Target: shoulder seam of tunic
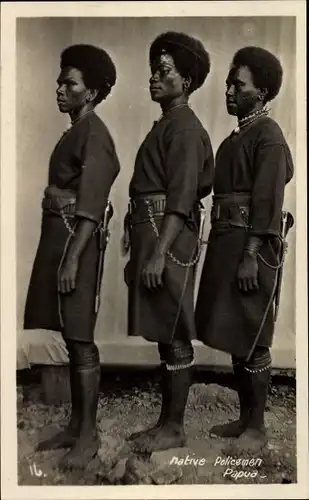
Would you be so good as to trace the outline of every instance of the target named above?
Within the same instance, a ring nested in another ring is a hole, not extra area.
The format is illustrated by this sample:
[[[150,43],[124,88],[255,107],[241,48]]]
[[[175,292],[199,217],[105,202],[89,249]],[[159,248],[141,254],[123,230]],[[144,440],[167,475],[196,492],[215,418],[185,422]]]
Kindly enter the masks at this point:
[[[190,132],[198,132],[200,136],[203,135],[199,132],[201,132],[201,129],[195,128],[185,128],[174,132],[173,135],[174,136],[176,136],[183,133]]]
[[[284,144],[285,140],[285,138],[282,130],[278,123],[273,120],[269,121],[268,121],[260,126],[257,127],[257,138],[263,139],[265,138],[269,138],[269,140],[273,140],[272,139],[276,142],[280,141],[279,142],[283,144]]]
[[[263,149],[276,147],[280,147],[284,149],[286,149],[286,145],[284,143],[278,142],[267,142],[267,143],[257,146],[260,148],[258,149]]]

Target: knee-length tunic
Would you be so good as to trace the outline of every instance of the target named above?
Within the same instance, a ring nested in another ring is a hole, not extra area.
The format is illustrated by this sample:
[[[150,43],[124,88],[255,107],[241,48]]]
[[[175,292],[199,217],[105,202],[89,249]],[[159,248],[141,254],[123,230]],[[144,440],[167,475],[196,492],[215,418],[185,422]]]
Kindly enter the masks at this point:
[[[269,117],[264,117],[257,120],[238,134],[233,134],[224,140],[217,152],[215,169],[214,194],[246,193],[252,198],[249,210],[249,229],[228,226],[219,229],[213,224],[211,231],[200,283],[195,313],[197,338],[209,346],[239,356],[248,357],[265,315],[265,323],[261,330],[258,345],[269,347],[272,343],[274,327],[273,308],[272,302],[267,312],[275,284],[276,270],[266,266],[258,257],[258,271],[259,290],[245,294],[239,290],[237,280],[238,267],[242,258],[248,235],[262,236],[266,239],[259,253],[270,264],[274,266],[278,264],[278,236],[280,232],[280,220],[284,196],[285,185],[290,181],[293,175],[293,164],[289,148],[278,124]]]
[[[66,337],[76,340],[92,340],[96,318],[95,309],[95,293],[99,252],[98,235],[90,238],[80,258],[75,290],[69,294],[57,294],[58,270],[71,236],[61,216],[43,212],[40,239],[32,271],[25,308],[24,329],[44,329],[62,331]],[[106,126],[94,112],[90,112],[73,125],[62,137],[56,146],[50,158],[48,184],[74,192],[76,196],[75,217],[68,220],[72,228],[82,217],[99,223],[102,219],[112,185],[119,172],[120,167],[112,138]]]
[[[138,151],[134,172],[129,189],[130,198],[135,199],[142,195],[158,193],[166,195],[165,214],[178,214],[184,218],[183,226],[170,249],[176,258],[183,262],[190,262],[196,253],[198,236],[196,224],[188,222],[196,202],[211,193],[214,169],[213,152],[208,134],[192,110],[187,106],[180,106],[173,109],[156,122]],[[149,220],[132,226],[130,260],[128,265],[129,285],[128,325],[130,335],[139,335],[151,341],[158,341],[169,344],[176,335],[189,339],[195,336],[193,301],[194,267],[181,267],[167,256],[163,275],[164,287],[157,291],[149,291],[141,281],[141,271],[154,250],[157,241],[157,237]],[[155,220],[159,230],[163,217]]]

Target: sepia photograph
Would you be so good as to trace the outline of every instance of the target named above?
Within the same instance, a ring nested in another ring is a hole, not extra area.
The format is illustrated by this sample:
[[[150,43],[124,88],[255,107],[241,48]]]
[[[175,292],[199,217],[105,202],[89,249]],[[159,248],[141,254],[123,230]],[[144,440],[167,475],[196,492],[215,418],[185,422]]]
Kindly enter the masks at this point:
[[[305,75],[305,1],[255,1],[26,3],[2,5],[1,12],[1,316],[1,421],[2,479],[6,500],[26,498],[253,498],[260,494],[260,498],[308,498],[308,481],[307,230]]]

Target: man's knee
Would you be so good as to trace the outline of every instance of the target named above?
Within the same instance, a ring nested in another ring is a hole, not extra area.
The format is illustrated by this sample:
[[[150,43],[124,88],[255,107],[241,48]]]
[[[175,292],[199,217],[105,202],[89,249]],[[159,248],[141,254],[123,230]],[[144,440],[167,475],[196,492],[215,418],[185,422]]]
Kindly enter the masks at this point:
[[[99,365],[99,352],[97,347],[94,342],[86,342],[71,340],[66,340],[66,343],[69,354],[70,361],[76,366],[86,366],[90,368]]]
[[[232,362],[233,366],[242,365],[246,370],[251,371],[261,371],[266,369],[270,367],[272,362],[271,358],[270,349],[267,347],[260,346],[256,346],[253,352],[249,361],[247,361],[243,358],[237,357],[239,356],[232,355]]]
[[[257,346],[254,350],[251,357],[249,361],[245,362],[244,366],[246,370],[254,372],[258,372],[263,371],[269,368],[270,368],[272,360],[271,357],[270,351],[269,347]]]
[[[166,365],[168,370],[175,370],[180,369],[187,368],[193,365],[194,357],[194,352],[193,347],[191,341],[180,340],[174,339],[171,344],[167,345],[166,354]]]

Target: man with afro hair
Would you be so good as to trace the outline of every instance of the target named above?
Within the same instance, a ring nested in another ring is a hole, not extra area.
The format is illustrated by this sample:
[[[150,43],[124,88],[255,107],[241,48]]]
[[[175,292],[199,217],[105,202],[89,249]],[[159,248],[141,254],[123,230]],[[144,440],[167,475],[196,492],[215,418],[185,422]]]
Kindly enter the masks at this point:
[[[270,351],[274,330],[274,297],[277,290],[277,273],[280,268],[282,215],[285,187],[293,175],[293,163],[289,147],[278,124],[269,116],[265,105],[276,97],[281,87],[283,70],[279,61],[271,52],[259,47],[244,47],[235,54],[226,81],[226,103],[228,114],[238,117],[238,125],[232,134],[224,140],[217,151],[212,214],[212,224],[196,305],[196,325],[198,338],[210,347],[230,353],[240,402],[240,416],[238,420],[222,425],[213,426],[210,433],[222,437],[237,437],[240,449],[256,451],[267,443],[264,421],[264,414],[271,372],[271,358]],[[293,219],[290,213],[287,221],[292,224]]]
[[[25,311],[24,328],[60,331],[65,341],[69,357],[72,410],[70,420],[65,429],[48,440],[38,444],[38,451],[60,448],[71,448],[60,463],[60,467],[73,467],[84,468],[96,454],[99,444],[96,428],[96,417],[100,378],[99,352],[94,340],[94,331],[99,305],[100,288],[106,242],[106,228],[103,224],[111,218],[108,200],[109,194],[120,168],[113,140],[106,126],[93,110],[108,96],[116,81],[116,72],[114,64],[108,54],[102,49],[89,45],[80,44],[69,47],[61,54],[60,72],[57,82],[57,104],[60,112],[70,114],[71,126],[62,136],[51,155],[49,166],[48,185],[43,196],[41,236],[31,275]]]
[[[129,262],[125,270],[125,276],[129,289],[129,335],[142,335],[147,341],[157,342],[161,363],[161,384],[162,398],[161,415],[153,428],[130,435],[136,450],[149,452],[186,445],[183,425],[184,415],[190,384],[190,377],[193,360],[193,349],[191,340],[195,337],[193,300],[194,282],[194,271],[199,255],[199,201],[211,192],[214,167],[212,148],[208,134],[188,103],[189,95],[202,86],[210,70],[209,55],[200,41],[183,33],[168,32],[156,37],[150,48],[150,98],[161,106],[162,117],[154,124],[138,151],[133,176],[129,185],[130,213],[126,218],[129,228],[131,249]]]

